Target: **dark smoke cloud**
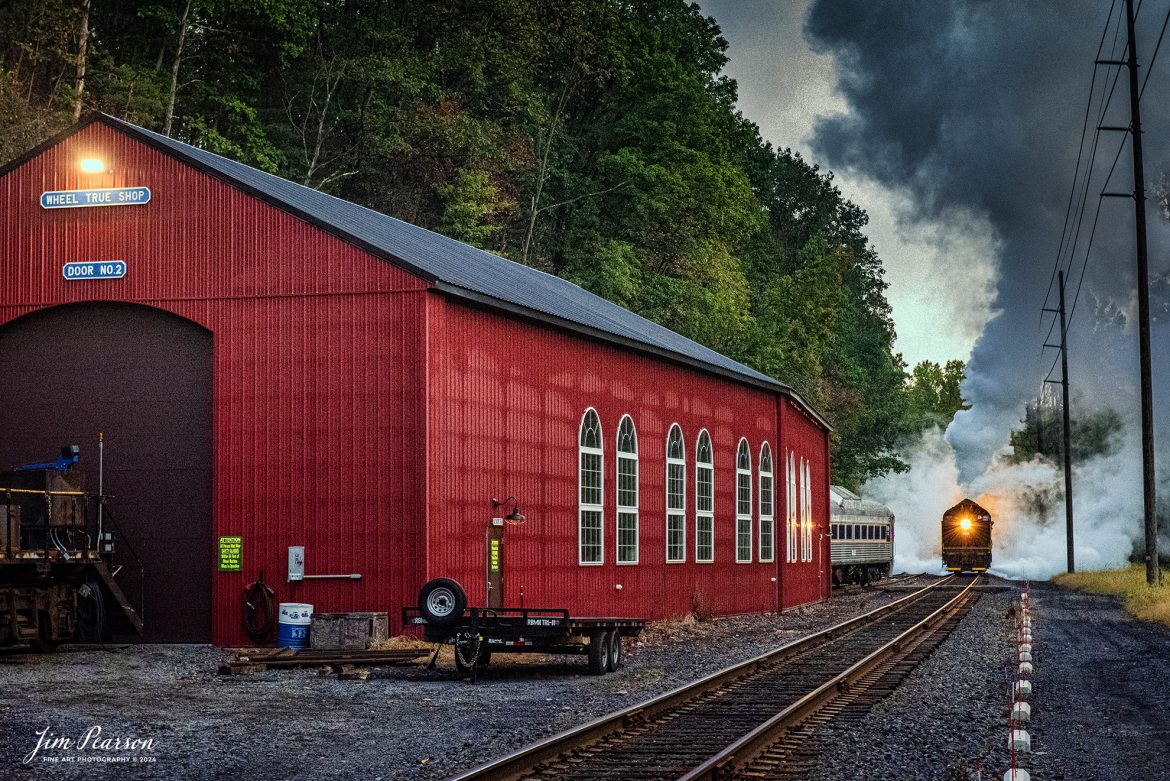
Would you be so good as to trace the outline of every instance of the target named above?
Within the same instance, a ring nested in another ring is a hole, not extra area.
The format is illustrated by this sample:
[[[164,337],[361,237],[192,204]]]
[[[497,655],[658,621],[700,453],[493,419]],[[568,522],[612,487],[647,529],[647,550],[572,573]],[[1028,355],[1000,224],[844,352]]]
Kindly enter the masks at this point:
[[[969,482],[985,470],[1021,416],[1024,402],[1035,396],[1055,353],[1039,354],[1038,312],[1055,258],[1074,168],[1094,58],[1109,5],[1098,0],[945,2],[941,0],[815,0],[806,19],[805,35],[814,47],[837,58],[841,90],[851,112],[821,120],[810,142],[817,158],[832,167],[913,194],[916,219],[931,220],[957,207],[986,215],[997,234],[999,283],[995,308],[1003,312],[988,324],[971,357],[964,393],[974,408],[958,416],[946,435],[957,451],[962,481]],[[1081,396],[1116,407],[1131,425],[1137,421],[1132,207],[1129,201],[1112,198],[1104,204],[1085,285],[1070,334],[1072,379]],[[1170,47],[1160,53],[1143,103],[1148,180],[1154,183],[1170,159]],[[1138,21],[1141,62],[1148,64],[1168,0],[1147,0]],[[1151,269],[1160,291],[1166,289],[1168,224],[1151,207]],[[1167,398],[1166,328],[1155,325],[1156,406]],[[1121,138],[1113,132],[1102,135],[1098,178],[1091,188],[1086,217],[1091,220],[1104,173]],[[1128,124],[1128,90],[1123,73],[1106,124]],[[1131,188],[1128,146],[1109,190]],[[1097,84],[1113,75],[1112,69],[1100,68]],[[1166,427],[1159,420],[1161,443],[1167,443]],[[1108,57],[1112,31],[1104,47]]]

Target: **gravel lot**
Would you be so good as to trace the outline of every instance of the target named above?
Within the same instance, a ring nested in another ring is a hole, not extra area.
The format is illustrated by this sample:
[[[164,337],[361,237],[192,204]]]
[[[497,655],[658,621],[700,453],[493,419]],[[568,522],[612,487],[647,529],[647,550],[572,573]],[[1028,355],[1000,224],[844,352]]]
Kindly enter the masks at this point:
[[[1014,587],[1000,592],[985,592],[951,635],[898,688],[846,731],[836,730],[821,736],[832,748],[820,756],[817,772],[809,777],[811,781],[863,778],[867,781],[934,781],[975,779],[976,759],[981,760],[985,779],[1000,779],[1008,764],[1008,712],[1010,708],[1010,662],[1014,660],[1012,624],[1007,617],[1018,591]]]
[[[99,649],[70,649],[54,655],[0,654],[0,779],[129,778],[225,778],[247,773],[248,779],[435,779],[681,684],[903,595],[878,589],[835,596],[831,602],[776,615],[657,624],[627,648],[625,669],[597,679],[584,673],[584,659],[497,657],[475,687],[457,680],[450,669],[375,668],[367,681],[342,681],[310,671],[272,671],[250,676],[221,676],[215,673],[222,651],[204,646],[127,646]],[[1037,672],[1031,732],[1036,753],[1020,759],[1037,780],[1149,781],[1170,776],[1170,631],[1128,618],[1114,598],[1080,594],[1033,584]],[[828,732],[821,736],[830,744],[810,781],[849,779],[974,779],[975,759],[982,758],[985,779],[1000,779],[1008,761],[1006,718],[1012,662],[1012,591],[983,594],[957,631],[890,695],[844,733]],[[27,766],[20,760],[37,745],[36,731],[75,738],[96,724],[104,736],[154,739],[154,750],[104,753],[152,758],[151,764],[82,764],[78,761],[96,753],[45,749]],[[74,757],[73,761],[43,762],[41,757]]]
[[[1036,643],[1035,708],[1031,729],[1035,751],[1033,778],[1044,781],[1144,781],[1170,778],[1170,628],[1140,621],[1125,613],[1118,598],[1073,592],[1044,583],[1032,586]]]
[[[596,678],[586,674],[583,657],[513,664],[507,656],[496,657],[476,687],[459,681],[450,669],[432,672],[411,668],[375,668],[367,681],[342,681],[310,671],[271,671],[249,676],[220,676],[216,672],[222,651],[205,646],[127,646],[102,649],[68,649],[53,655],[0,654],[0,779],[130,778],[207,779],[237,776],[253,779],[437,779],[574,725],[636,702],[904,595],[878,589],[835,596],[831,601],[777,615],[732,617],[701,623],[676,622],[656,625],[626,647],[625,667],[618,673]],[[38,730],[75,739],[96,724],[106,737],[153,739],[153,751],[99,752],[45,749],[27,766],[20,760],[36,746]],[[77,761],[102,754],[155,759],[149,764],[81,764]]]

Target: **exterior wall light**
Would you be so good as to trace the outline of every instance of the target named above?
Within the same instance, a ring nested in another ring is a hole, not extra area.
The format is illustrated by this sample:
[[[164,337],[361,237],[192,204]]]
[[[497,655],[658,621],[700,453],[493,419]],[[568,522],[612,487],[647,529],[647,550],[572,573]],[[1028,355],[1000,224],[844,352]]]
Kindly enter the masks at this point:
[[[493,511],[510,502],[512,503],[512,510],[505,516],[505,520],[513,525],[523,524],[526,518],[518,509],[518,503],[514,496],[509,496],[506,500],[491,499]]]
[[[80,167],[83,173],[92,174],[102,173],[106,171],[106,166],[105,161],[99,158],[85,158],[80,161]]]

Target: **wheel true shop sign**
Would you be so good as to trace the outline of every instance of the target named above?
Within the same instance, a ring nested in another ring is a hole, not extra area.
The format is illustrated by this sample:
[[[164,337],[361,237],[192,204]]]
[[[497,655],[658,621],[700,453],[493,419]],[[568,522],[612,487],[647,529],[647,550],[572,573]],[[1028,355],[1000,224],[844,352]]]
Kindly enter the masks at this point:
[[[146,187],[125,187],[123,188],[107,188],[84,190],[51,191],[42,193],[40,200],[41,208],[48,209],[143,205],[151,200],[151,190]]]

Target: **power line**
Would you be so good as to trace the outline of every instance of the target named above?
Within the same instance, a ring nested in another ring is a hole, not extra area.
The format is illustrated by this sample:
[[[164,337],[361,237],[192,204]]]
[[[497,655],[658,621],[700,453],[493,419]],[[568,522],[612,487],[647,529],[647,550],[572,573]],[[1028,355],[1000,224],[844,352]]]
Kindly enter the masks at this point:
[[[1100,215],[1103,199],[1099,196],[1097,206],[1081,266],[1076,289],[1068,315],[1070,324],[1076,311],[1085,276],[1087,265]],[[1168,8],[1155,48],[1148,65],[1148,69],[1139,94],[1139,99],[1147,84],[1167,29],[1170,24],[1170,8]],[[1107,188],[1118,163],[1128,137],[1128,134],[1118,146],[1110,168],[1102,185],[1102,189]],[[1055,317],[1045,341],[1050,337],[1055,323]],[[1070,256],[1070,271],[1073,260]],[[1121,68],[1116,72],[1120,74]]]
[[[1047,306],[1057,271],[1061,264],[1069,227],[1070,219],[1077,189],[1077,184],[1084,155],[1084,147],[1089,117],[1091,113],[1098,70],[1096,62],[1100,57],[1113,15],[1117,0],[1113,0],[1109,9],[1094,60],[1092,76],[1086,104],[1076,166],[1074,170],[1074,175],[1071,185],[1061,237],[1042,307]],[[1115,52],[1121,27],[1119,15],[1114,34],[1114,39],[1111,49],[1111,59]],[[1091,154],[1085,168],[1091,167]]]
[[[1146,74],[1139,92],[1139,99],[1144,93],[1147,84],[1152,73],[1154,64],[1156,60],[1165,34],[1167,29],[1167,24],[1170,23],[1170,9],[1168,9],[1167,14],[1164,20],[1155,48],[1148,65]]]
[[[1070,323],[1075,312],[1081,290],[1089,257],[1094,239],[1102,204],[1104,199],[1099,196],[1097,209],[1090,232],[1080,274],[1078,280],[1077,288],[1069,314]],[[1125,137],[1119,145],[1112,164],[1102,187],[1107,187],[1119,160],[1122,151],[1125,145]]]
[[[1079,243],[1090,184],[1093,176],[1094,167],[1090,164],[1086,171],[1081,190],[1081,201],[1076,214],[1076,225],[1073,235],[1073,239],[1068,254],[1068,270],[1071,272],[1075,259],[1077,247]],[[1098,146],[1102,130],[1101,125],[1110,106],[1121,72],[1120,67],[1115,73],[1113,81],[1109,89],[1108,97],[1103,94],[1101,108],[1098,114],[1097,129],[1090,153],[1090,159],[1095,161]],[[1044,338],[1044,343],[1048,343],[1055,328],[1056,320],[1055,316]],[[1120,152],[1120,147],[1118,153],[1102,188],[1106,187],[1116,165]],[[1047,307],[1052,288],[1050,279],[1049,287],[1045,297],[1043,307]],[[1094,220],[1092,233],[1094,233],[1100,211],[1100,202],[1098,206]],[[1088,252],[1091,248],[1092,237],[1087,248],[1084,263],[1088,261]],[[1126,56],[1128,52],[1128,43],[1122,52],[1122,57]],[[1083,281],[1084,271],[1083,263],[1079,283]],[[1054,268],[1053,279],[1057,276]],[[1063,267],[1063,261],[1057,267]],[[1140,11],[1140,1],[1137,7]]]
[[[1085,207],[1087,203],[1088,190],[1093,171],[1092,161],[1096,159],[1096,152],[1101,130],[1100,126],[1110,106],[1120,75],[1120,69],[1118,69],[1109,88],[1108,96],[1104,95],[1104,84],[1102,88],[1102,102],[1098,117],[1097,128],[1089,156],[1090,163],[1086,167],[1086,171],[1081,190],[1081,202],[1077,209],[1075,220],[1075,227],[1072,232],[1073,240],[1068,253],[1068,264],[1071,269],[1083,223]],[[1057,272],[1064,264],[1061,256],[1067,243],[1067,216],[1065,226],[1062,230],[1061,242],[1043,301],[1042,309],[1048,306]],[[1111,47],[1110,60],[1116,56],[1117,44],[1121,28],[1121,19],[1124,9],[1120,9],[1118,16],[1118,22],[1114,32],[1114,41]],[[1115,1],[1111,6],[1098,50],[1098,58],[1103,48],[1103,41],[1108,32],[1113,9],[1116,5]],[[1135,21],[1143,7],[1143,0],[1138,0],[1134,16]],[[1043,341],[1048,341],[1055,326],[1055,317]],[[1075,172],[1070,198],[1074,197],[1077,187]],[[1128,41],[1122,51],[1122,58],[1127,57],[1129,46]],[[1091,83],[1089,104],[1086,109],[1088,112],[1092,102],[1092,85]],[[1080,169],[1081,155],[1079,150],[1078,157],[1077,170]],[[1096,73],[1095,69],[1098,63],[1094,62],[1094,83]],[[1162,33],[1164,34],[1166,26],[1164,22]],[[1170,11],[1167,19],[1170,21]]]
[[[1076,183],[1079,176],[1083,155],[1088,122],[1093,102],[1093,96],[1099,67],[1094,63],[1092,71],[1092,76],[1085,109],[1080,140],[1078,147],[1078,156],[1068,200],[1061,236],[1061,240],[1059,244],[1043,306],[1047,306],[1048,299],[1051,289],[1052,281],[1055,277],[1062,257],[1076,191]],[[1116,4],[1116,0],[1112,1],[1101,36],[1095,60],[1100,58]],[[1120,22],[1116,27],[1113,46],[1115,51],[1120,27]]]

